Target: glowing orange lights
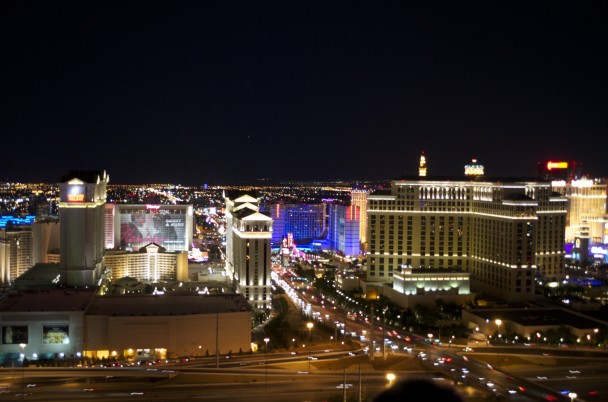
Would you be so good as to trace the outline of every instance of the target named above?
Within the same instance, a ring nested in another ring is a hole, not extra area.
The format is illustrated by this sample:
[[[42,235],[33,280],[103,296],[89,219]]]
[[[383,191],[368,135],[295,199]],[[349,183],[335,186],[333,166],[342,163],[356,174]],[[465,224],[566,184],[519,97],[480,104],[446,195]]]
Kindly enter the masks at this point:
[[[567,169],[568,167],[568,162],[554,162],[550,161],[548,162],[547,163],[547,168],[548,170],[557,169]]]
[[[83,194],[68,194],[67,199],[68,197],[68,202],[84,202],[85,195]]]

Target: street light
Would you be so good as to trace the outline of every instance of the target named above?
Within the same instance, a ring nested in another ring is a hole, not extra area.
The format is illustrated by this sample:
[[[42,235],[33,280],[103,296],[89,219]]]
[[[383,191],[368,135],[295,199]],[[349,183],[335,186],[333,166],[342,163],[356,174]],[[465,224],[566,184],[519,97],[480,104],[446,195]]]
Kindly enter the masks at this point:
[[[268,367],[267,362],[268,352],[268,348],[267,346],[270,339],[268,338],[264,338],[265,346],[265,391],[267,391],[267,371]]]
[[[25,359],[25,355],[24,351],[27,345],[27,344],[24,343],[20,343],[19,345],[22,351],[21,355],[22,361],[22,374],[21,389],[21,393],[22,401],[24,398],[24,369]]]
[[[499,329],[500,331],[500,325],[502,324],[502,320],[501,319],[497,319],[496,318],[495,323],[497,327],[497,338],[500,338],[500,334]]]
[[[500,337],[500,333],[499,331],[501,323],[502,325],[502,321],[501,319],[497,319],[496,318],[495,323],[497,327],[497,341]],[[496,354],[497,360],[497,364],[499,364],[499,349],[497,349]]]
[[[389,387],[391,386],[396,377],[394,373],[388,373],[386,376],[387,380],[389,381],[388,386]]]
[[[307,325],[306,325],[309,331],[309,340],[313,339],[311,337],[311,331],[314,325],[312,322],[308,322]]]
[[[576,393],[572,392],[571,391],[568,395],[570,398],[571,402],[573,402],[575,398],[576,399],[578,395]]]
[[[267,346],[270,339],[268,338],[264,338],[265,346],[265,350],[267,355],[268,350]]]

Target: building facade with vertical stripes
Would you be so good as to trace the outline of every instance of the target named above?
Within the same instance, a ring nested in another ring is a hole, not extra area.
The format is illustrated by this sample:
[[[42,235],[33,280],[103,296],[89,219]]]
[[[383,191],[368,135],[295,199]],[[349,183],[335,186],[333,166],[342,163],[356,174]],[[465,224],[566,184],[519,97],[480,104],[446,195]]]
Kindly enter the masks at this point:
[[[338,251],[347,256],[357,256],[360,254],[359,229],[360,211],[358,206],[352,205],[329,204],[328,208],[329,222],[328,238],[330,247],[333,251]]]
[[[359,242],[361,243],[360,248],[363,251],[367,251],[367,197],[369,193],[369,189],[353,189],[351,192],[351,204],[358,207],[360,212],[359,227]]]

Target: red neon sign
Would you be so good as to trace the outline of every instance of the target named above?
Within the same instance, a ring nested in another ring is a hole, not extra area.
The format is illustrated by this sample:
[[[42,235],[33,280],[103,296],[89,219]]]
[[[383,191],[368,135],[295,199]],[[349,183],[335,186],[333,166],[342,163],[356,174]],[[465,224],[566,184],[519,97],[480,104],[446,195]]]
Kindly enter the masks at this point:
[[[81,193],[80,194],[76,193],[78,194],[68,194],[67,199],[68,197],[68,202],[84,202],[84,199],[85,195]]]

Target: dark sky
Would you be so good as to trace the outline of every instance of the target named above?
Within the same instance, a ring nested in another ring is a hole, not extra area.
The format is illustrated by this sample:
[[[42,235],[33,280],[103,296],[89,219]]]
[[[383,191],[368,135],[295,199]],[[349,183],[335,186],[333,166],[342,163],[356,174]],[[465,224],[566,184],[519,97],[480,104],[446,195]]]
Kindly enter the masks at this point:
[[[0,1],[0,128],[2,148],[0,181],[55,182],[71,169],[106,169],[113,183],[233,184],[263,178],[272,180],[379,179],[417,173],[418,156],[425,151],[431,175],[461,175],[465,164],[474,156],[485,165],[488,176],[534,176],[538,160],[554,159],[581,161],[586,174],[608,176],[606,157],[608,122],[608,2],[604,1],[301,1],[23,1]]]

